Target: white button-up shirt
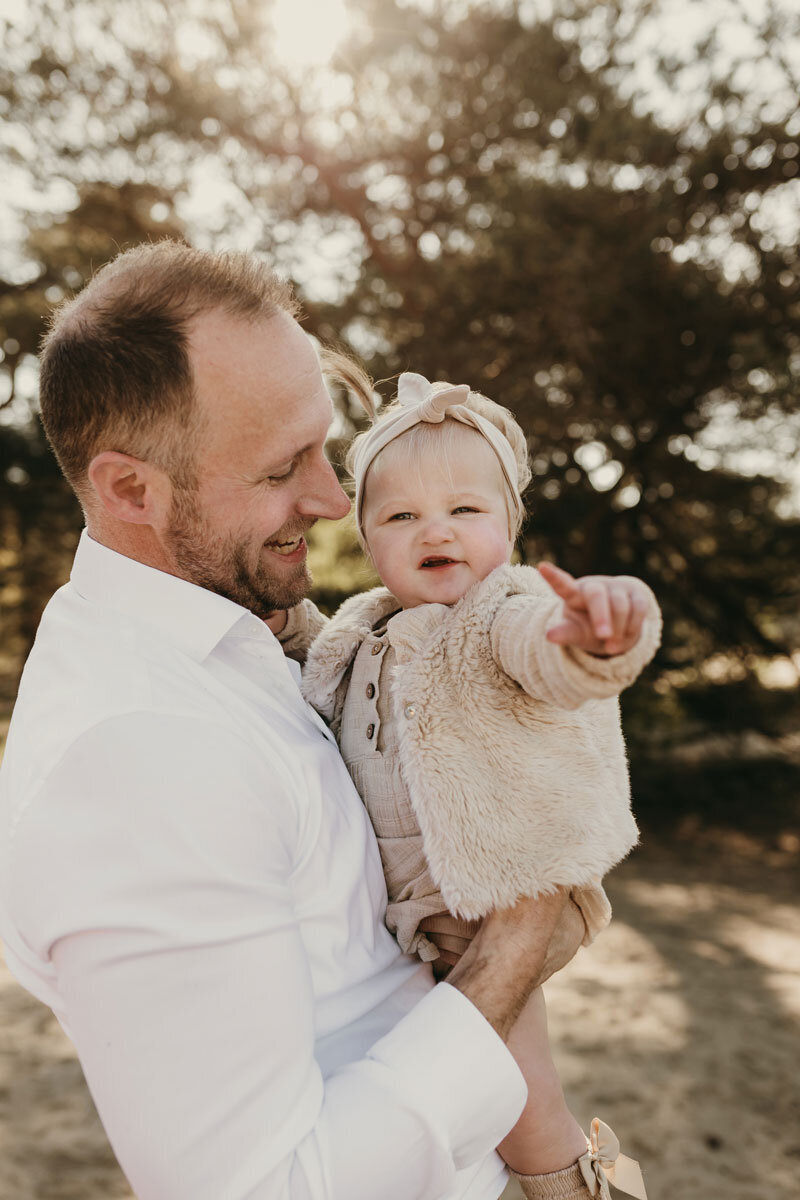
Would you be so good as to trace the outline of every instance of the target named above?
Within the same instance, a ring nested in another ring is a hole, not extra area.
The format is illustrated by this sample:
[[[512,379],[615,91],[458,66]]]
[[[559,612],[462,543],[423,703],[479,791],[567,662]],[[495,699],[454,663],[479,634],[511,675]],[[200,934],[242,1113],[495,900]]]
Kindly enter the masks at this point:
[[[494,1148],[523,1108],[526,1088],[510,1054],[480,1013],[453,987],[432,984],[430,969],[402,955],[383,925],[386,893],[373,832],[330,733],[299,695],[297,668],[262,621],[223,597],[113,552],[83,535],[70,581],[49,603],[23,676],[0,778],[0,930],[10,968],[31,992],[52,1007],[76,1047],[110,1141],[140,1200],[407,1200],[447,1196],[494,1200],[506,1180]]]

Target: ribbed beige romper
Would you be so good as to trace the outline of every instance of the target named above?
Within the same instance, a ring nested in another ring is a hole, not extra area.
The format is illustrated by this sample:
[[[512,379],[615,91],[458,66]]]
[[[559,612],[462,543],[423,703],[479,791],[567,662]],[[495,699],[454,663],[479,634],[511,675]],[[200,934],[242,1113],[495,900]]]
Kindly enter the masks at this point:
[[[400,769],[399,743],[391,709],[390,682],[396,655],[384,626],[366,637],[356,654],[342,714],[340,737],[340,750],[370,817],[380,850],[388,894],[386,924],[406,953],[416,953],[424,962],[436,959],[440,952],[419,927],[423,921],[427,932],[438,934],[444,948],[449,940],[472,937],[480,923],[460,920],[449,913],[432,879],[424,855],[422,837]]]

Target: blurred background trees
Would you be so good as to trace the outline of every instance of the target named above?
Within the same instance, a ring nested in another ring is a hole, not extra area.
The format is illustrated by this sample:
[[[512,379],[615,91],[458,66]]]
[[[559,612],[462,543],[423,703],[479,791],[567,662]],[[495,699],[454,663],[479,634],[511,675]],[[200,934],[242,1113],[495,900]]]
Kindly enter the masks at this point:
[[[654,815],[713,811],[716,819],[747,820],[755,788],[773,787],[775,820],[783,828],[798,821],[797,659],[800,583],[800,268],[797,245],[800,228],[800,16],[794,3],[646,0],[469,3],[465,0],[354,0],[319,4],[294,42],[284,0],[62,0],[31,0],[1,16],[0,133],[8,216],[0,263],[0,569],[0,611],[7,697],[45,599],[65,576],[81,519],[35,424],[35,353],[48,309],[122,247],[166,235],[265,254],[297,281],[311,333],[354,346],[389,397],[392,377],[405,368],[473,385],[513,409],[529,435],[534,472],[522,553],[532,563],[544,554],[575,572],[636,573],[653,585],[666,611],[665,642],[658,663],[627,701],[635,781]],[[369,581],[346,529],[320,531],[314,551],[320,596],[329,605]],[[340,440],[350,435],[355,417],[343,400]]]

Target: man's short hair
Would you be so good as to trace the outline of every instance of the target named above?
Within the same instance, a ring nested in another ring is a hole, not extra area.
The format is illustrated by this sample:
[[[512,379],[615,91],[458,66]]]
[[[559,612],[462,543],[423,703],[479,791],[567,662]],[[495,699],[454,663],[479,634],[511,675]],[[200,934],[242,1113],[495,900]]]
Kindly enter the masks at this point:
[[[87,471],[93,456],[104,450],[114,450],[153,462],[186,486],[193,477],[194,433],[197,427],[193,380],[188,351],[189,323],[200,314],[215,309],[245,320],[268,318],[282,312],[295,316],[298,309],[289,284],[256,257],[242,253],[210,253],[168,239],[127,250],[102,268],[81,293],[55,309],[41,352],[40,399],[43,426],[65,476],[81,499],[87,495]]]

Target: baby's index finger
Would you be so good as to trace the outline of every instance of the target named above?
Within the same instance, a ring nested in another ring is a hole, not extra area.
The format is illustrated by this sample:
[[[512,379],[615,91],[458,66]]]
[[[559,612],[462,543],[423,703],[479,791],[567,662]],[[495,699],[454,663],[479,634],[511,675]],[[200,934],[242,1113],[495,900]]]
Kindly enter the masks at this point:
[[[580,594],[575,579],[566,571],[552,563],[546,561],[538,564],[537,569],[542,576],[552,589],[563,599],[570,599]]]

